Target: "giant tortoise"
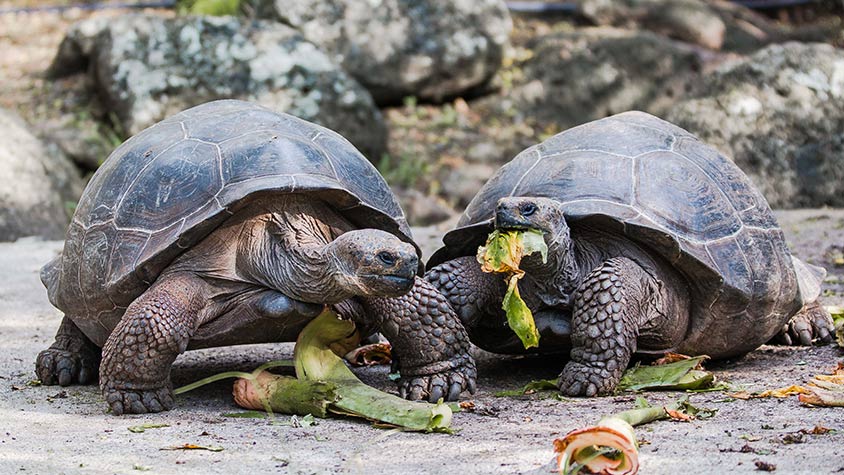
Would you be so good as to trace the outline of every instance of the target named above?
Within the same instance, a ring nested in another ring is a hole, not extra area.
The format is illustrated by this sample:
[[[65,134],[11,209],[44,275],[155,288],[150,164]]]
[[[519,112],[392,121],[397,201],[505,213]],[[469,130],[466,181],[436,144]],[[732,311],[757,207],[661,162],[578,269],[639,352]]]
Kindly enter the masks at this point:
[[[174,405],[168,374],[175,357],[187,349],[250,343],[292,341],[325,304],[332,305],[366,331],[379,331],[391,340],[401,364],[400,394],[413,399],[456,399],[462,390],[474,388],[475,369],[465,331],[444,298],[416,274],[421,267],[408,225],[392,192],[373,166],[346,140],[328,129],[242,101],[224,100],[196,106],[146,129],[119,146],[96,172],[83,194],[68,229],[63,253],[41,270],[50,301],[65,314],[52,347],[39,353],[35,370],[45,384],[93,383],[99,370],[99,383],[113,414],[158,412]]]
[[[784,337],[810,344],[813,337],[830,338],[831,318],[816,302],[825,271],[793,258],[765,198],[755,190],[746,176],[728,159],[681,128],[642,112],[628,112],[572,128],[522,152],[493,176],[471,202],[455,228],[444,237],[445,246],[432,256],[426,278],[448,298],[476,344],[492,352],[520,352],[525,350],[508,327],[501,305],[506,286],[500,275],[482,273],[474,255],[491,230],[541,230],[549,250],[546,263],[537,254],[525,257],[521,264],[526,273],[522,293],[540,332],[539,352],[570,351],[571,358],[558,380],[561,391],[572,396],[604,394],[613,391],[634,352],[650,353],[677,352],[727,358],[747,353],[783,331]]]

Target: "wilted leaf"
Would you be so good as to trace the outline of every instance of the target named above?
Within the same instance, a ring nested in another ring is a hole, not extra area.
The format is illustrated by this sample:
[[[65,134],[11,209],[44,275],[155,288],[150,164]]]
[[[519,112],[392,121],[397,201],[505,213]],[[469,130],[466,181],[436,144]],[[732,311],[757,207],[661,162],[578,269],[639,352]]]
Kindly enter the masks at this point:
[[[355,366],[364,366],[389,364],[392,362],[391,347],[390,343],[376,343],[358,347],[347,353],[344,357],[349,363]]]
[[[687,360],[692,358],[691,356],[675,353],[669,352],[662,357],[653,362],[655,366],[668,364],[684,360]],[[698,367],[694,369],[703,369]]]
[[[151,429],[169,427],[169,424],[146,423],[139,425],[127,427],[129,431],[135,433],[142,433],[146,431],[144,430]]]
[[[164,447],[158,450],[172,451],[179,450],[203,450],[215,452],[219,452],[224,450],[223,447],[215,446],[204,446],[186,443],[186,444],[174,446]]]
[[[670,363],[654,366],[636,366],[625,371],[617,387],[618,390],[628,390],[633,391],[645,389],[699,389],[711,386],[714,380],[712,373],[696,369],[708,356],[699,356],[693,358],[683,359]]]
[[[571,431],[562,438],[553,440],[554,450],[557,455],[557,465],[560,472],[566,474],[578,473],[584,468],[590,472],[611,475],[636,474],[639,468],[638,451],[633,427],[627,422],[621,419],[611,416],[601,420],[597,425]]]
[[[763,398],[770,397],[782,398],[798,394],[807,394],[811,392],[807,388],[797,385],[792,385],[790,386],[771,390],[767,390],[760,393],[751,397]]]
[[[694,419],[692,415],[675,410],[670,409],[666,409],[666,412],[671,419],[683,422],[688,422]]]

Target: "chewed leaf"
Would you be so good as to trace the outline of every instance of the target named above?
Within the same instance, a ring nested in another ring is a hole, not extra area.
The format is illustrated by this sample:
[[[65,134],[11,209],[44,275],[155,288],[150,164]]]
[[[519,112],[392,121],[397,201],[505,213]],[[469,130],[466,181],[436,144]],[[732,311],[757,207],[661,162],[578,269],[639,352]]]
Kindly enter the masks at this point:
[[[521,232],[523,247],[522,256],[530,255],[536,252],[540,252],[543,264],[547,262],[548,249],[544,239],[543,235],[540,231],[532,230]]]
[[[524,348],[538,347],[539,335],[532,314],[530,310],[520,296],[517,285],[518,275],[513,275],[510,279],[507,291],[504,298],[502,307],[505,311],[507,316],[509,326],[520,339],[522,341]]]
[[[539,337],[532,313],[520,296],[517,285],[524,272],[519,267],[523,256],[537,252],[541,254],[543,262],[547,262],[547,248],[542,233],[534,230],[522,231],[509,231],[503,232],[496,230],[489,235],[485,246],[478,248],[477,260],[481,264],[483,272],[494,273],[508,273],[508,288],[501,306],[506,312],[509,325],[520,339],[525,348],[538,347]]]

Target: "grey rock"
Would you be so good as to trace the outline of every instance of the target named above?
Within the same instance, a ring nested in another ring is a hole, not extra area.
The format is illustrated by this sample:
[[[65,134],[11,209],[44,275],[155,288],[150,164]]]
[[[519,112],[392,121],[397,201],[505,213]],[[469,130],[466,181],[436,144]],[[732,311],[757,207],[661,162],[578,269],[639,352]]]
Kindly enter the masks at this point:
[[[770,45],[746,59],[723,66],[701,81],[701,88],[687,99],[675,104],[668,116],[669,120],[689,130],[733,159],[748,175],[773,206],[785,208],[826,205],[844,205],[844,197],[834,192],[840,185],[843,170],[840,136],[844,126],[844,52],[827,44],[790,43]]]
[[[506,97],[480,101],[478,109],[490,114],[489,110],[502,109],[498,114],[533,123],[538,130],[561,130],[620,112],[633,109],[643,110],[656,115],[664,114],[671,106],[690,86],[690,82],[699,76],[703,61],[698,51],[682,43],[666,39],[649,32],[640,32],[604,27],[599,27],[542,36],[529,45],[534,55],[523,64],[524,79],[507,93]]]
[[[456,214],[456,211],[447,205],[443,200],[436,197],[427,195],[415,189],[397,189],[396,193],[402,208],[405,212],[408,223],[412,226],[426,226],[440,223]]]
[[[29,131],[29,127],[18,115],[0,108],[0,241],[12,241],[25,236],[39,236],[53,239],[62,237],[68,220],[67,204],[73,204],[81,193],[83,182],[73,164],[56,149],[48,146]]]
[[[506,5],[502,0],[461,0],[447,1],[425,0],[255,0],[258,15],[277,19],[300,30],[304,37],[328,51],[342,67],[369,90],[379,104],[395,103],[407,95],[427,100],[439,101],[485,84],[498,70],[512,24]]]
[[[314,44],[307,41],[294,29],[274,22],[241,20],[233,17],[187,17],[169,18],[147,15],[127,15],[107,21],[82,22],[72,26],[48,72],[56,76],[87,69],[93,77],[97,92],[106,106],[114,111],[127,135],[132,135],[167,116],[197,104],[220,98],[234,98],[252,100],[274,109],[292,114],[335,130],[346,137],[367,155],[374,158],[379,157],[385,148],[387,131],[381,116],[368,92],[344,72]]]
[[[712,49],[720,49],[724,42],[726,27],[717,10],[705,2],[697,0],[582,0],[578,5],[580,13],[597,24],[604,25],[642,27],[670,37],[697,44]]]

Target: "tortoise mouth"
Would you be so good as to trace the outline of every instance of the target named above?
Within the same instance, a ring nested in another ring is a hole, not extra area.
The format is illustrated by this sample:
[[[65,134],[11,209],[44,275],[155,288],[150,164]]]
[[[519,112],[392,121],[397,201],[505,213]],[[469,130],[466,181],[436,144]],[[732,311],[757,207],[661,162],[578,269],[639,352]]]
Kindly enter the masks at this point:
[[[411,290],[415,283],[415,273],[407,275],[386,274],[376,275],[370,274],[360,276],[362,281],[372,295],[376,296],[391,297],[397,297],[405,294]]]

